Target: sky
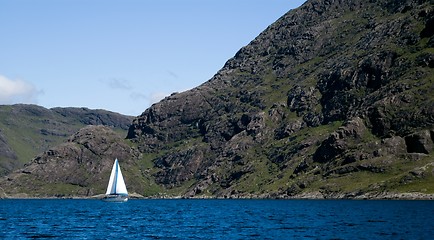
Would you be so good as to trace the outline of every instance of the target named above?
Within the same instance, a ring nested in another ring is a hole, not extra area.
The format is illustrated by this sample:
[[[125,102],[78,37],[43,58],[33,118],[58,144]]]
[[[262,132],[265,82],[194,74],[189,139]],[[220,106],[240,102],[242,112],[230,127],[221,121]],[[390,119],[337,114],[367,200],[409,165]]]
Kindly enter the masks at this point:
[[[209,80],[241,48],[250,42],[271,24],[290,10],[299,7],[306,0],[126,0],[0,0],[0,104],[14,104],[18,103],[35,104],[48,108],[57,107],[86,107],[92,109],[103,109],[127,115],[138,116],[154,103],[175,92],[181,92],[195,87]]]

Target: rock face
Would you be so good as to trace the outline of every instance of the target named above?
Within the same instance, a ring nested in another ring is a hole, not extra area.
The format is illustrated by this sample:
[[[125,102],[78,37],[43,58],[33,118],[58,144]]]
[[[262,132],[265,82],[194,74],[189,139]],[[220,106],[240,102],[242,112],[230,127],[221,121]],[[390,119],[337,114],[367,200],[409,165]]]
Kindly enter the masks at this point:
[[[223,196],[256,194],[261,193],[294,194],[289,186],[296,185],[299,191],[337,174],[376,174],[394,169],[388,162],[395,158],[404,161],[406,155],[414,153],[427,154],[423,161],[433,161],[431,132],[434,122],[432,47],[433,35],[431,23],[434,16],[432,1],[365,1],[312,0],[305,3],[302,7],[289,12],[269,27],[248,45],[236,53],[212,79],[191,91],[174,94],[151,107],[133,121],[127,137],[139,145],[140,151],[145,154],[159,153],[154,162],[159,171],[154,175],[157,182],[171,188],[193,182],[189,195],[205,194]],[[342,191],[338,177],[320,191]],[[359,189],[370,190],[367,185]]]
[[[249,44],[241,49],[207,82],[189,91],[174,94],[153,105],[133,120],[127,135],[130,148],[123,145],[115,151],[129,152],[122,156],[130,161],[127,165],[133,180],[132,187],[139,193],[146,196],[220,197],[321,198],[360,198],[400,196],[432,196],[434,192],[434,117],[434,32],[433,27],[434,5],[432,0],[377,0],[373,1],[351,0],[309,0],[299,8],[288,12],[269,27]],[[90,159],[101,154],[100,143],[87,143],[86,129],[67,143],[68,151],[55,150],[52,156],[47,152],[24,169],[17,178],[9,177],[10,185],[0,182],[6,193],[20,191],[12,187],[22,183],[23,175],[37,176],[45,161],[52,162],[57,158],[74,162],[65,172],[83,166],[83,173],[92,173],[90,165],[76,165],[77,157],[88,151],[93,154],[83,158],[97,166],[103,164]],[[59,178],[56,183],[80,184],[75,193],[85,195],[83,191],[95,189],[90,181],[100,181],[93,178],[73,177]],[[55,181],[50,178],[41,180],[45,183]],[[114,152],[111,145],[103,151]],[[49,169],[59,169],[59,165],[52,165]]]
[[[426,130],[420,132],[409,135],[405,137],[405,140],[407,148],[407,152],[412,153],[419,153],[428,154],[432,152],[433,148],[434,131],[430,131]]]
[[[53,147],[67,139],[71,135],[86,125],[103,125],[112,127],[121,131],[126,131],[131,123],[132,117],[127,116],[103,110],[92,110],[85,108],[58,108],[48,109],[34,105],[16,104],[18,105],[6,105],[0,106],[0,176],[3,176],[20,167],[31,160],[36,155],[43,151],[46,151],[49,147]]]

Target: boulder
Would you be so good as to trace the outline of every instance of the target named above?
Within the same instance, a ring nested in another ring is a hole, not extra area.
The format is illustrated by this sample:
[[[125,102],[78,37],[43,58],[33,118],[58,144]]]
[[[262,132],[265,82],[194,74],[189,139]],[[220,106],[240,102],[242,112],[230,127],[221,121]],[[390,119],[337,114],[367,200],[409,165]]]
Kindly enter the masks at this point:
[[[407,148],[407,152],[410,153],[419,153],[428,154],[432,152],[433,150],[434,145],[432,135],[432,131],[426,130],[424,130],[419,132],[409,135],[405,137],[405,141]]]

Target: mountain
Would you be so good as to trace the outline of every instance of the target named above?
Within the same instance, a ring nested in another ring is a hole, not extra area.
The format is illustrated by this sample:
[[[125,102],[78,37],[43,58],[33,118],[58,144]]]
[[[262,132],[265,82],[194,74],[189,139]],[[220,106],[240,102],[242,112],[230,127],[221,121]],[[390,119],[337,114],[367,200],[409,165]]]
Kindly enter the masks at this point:
[[[290,11],[271,25],[249,44],[241,49],[208,81],[189,91],[174,94],[153,105],[133,120],[126,138],[114,138],[112,131],[103,127],[93,127],[82,129],[65,143],[39,155],[24,168],[9,175],[0,181],[0,186],[6,195],[25,193],[38,196],[89,196],[96,193],[102,193],[108,177],[108,166],[118,154],[127,185],[132,191],[147,196],[160,197],[164,196],[242,198],[258,197],[279,198],[434,198],[434,0],[309,0],[299,8]],[[71,177],[72,172],[80,177]]]
[[[35,105],[30,105],[19,104],[15,105],[0,105],[0,176],[4,176],[14,170],[21,167],[35,156],[40,153],[63,142],[71,135],[87,125],[102,125],[111,126],[119,132],[124,135],[132,121],[132,117],[119,114],[103,110],[92,110],[85,108],[56,108],[48,109]]]

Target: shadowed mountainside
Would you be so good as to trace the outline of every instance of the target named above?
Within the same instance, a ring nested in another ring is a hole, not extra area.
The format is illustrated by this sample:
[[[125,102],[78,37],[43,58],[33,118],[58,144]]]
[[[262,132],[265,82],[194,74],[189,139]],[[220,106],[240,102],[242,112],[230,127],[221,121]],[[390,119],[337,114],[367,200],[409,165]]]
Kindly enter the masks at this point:
[[[190,91],[173,95],[154,105],[133,121],[128,138],[137,143],[142,153],[157,153],[153,161],[158,170],[154,175],[157,183],[173,189],[188,184],[187,195],[247,196],[254,195],[290,196],[313,190],[329,195],[341,194],[350,196],[383,189],[400,191],[409,189],[418,181],[423,187],[414,191],[433,191],[433,155],[434,91],[433,6],[432,1],[309,1],[299,8],[286,14],[235,55],[211,80]]]

